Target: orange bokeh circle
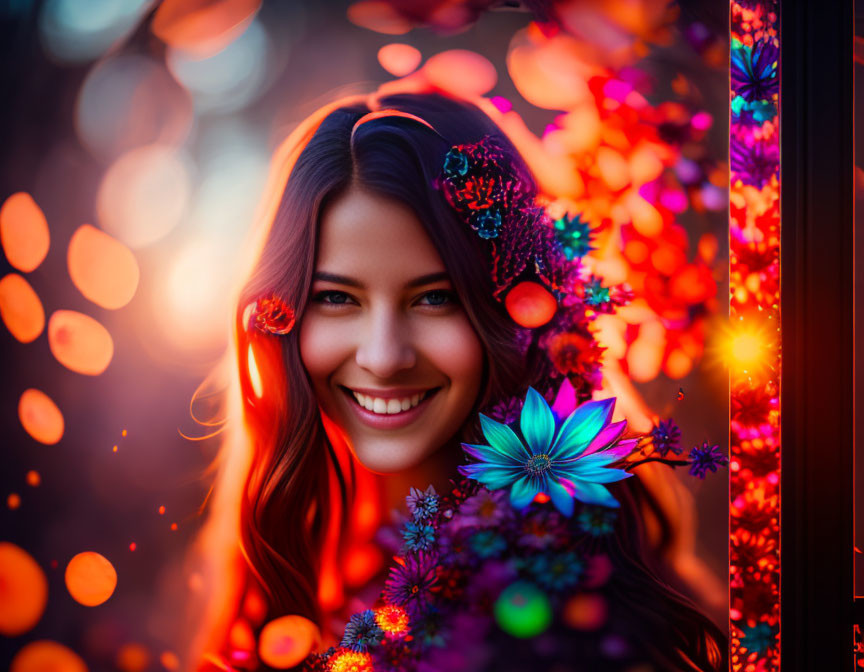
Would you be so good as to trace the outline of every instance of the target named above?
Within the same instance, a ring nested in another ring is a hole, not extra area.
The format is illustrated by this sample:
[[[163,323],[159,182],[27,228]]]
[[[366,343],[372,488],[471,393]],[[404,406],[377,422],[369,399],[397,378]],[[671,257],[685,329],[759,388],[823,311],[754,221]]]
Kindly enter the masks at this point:
[[[0,317],[12,335],[19,341],[23,343],[30,343],[39,336],[44,328],[45,322],[45,316],[42,304],[38,296],[30,284],[20,275],[13,272],[0,279]]]
[[[299,615],[287,615],[271,621],[262,629],[259,639],[259,656],[264,663],[276,669],[285,669],[293,667],[303,661],[318,644],[320,640],[320,633],[318,627],[308,619]]]
[[[20,422],[27,433],[35,440],[46,445],[56,444],[62,437],[64,432],[64,419],[62,413],[52,399],[39,390],[31,388],[24,391],[19,399],[18,412]]]
[[[0,208],[0,242],[10,264],[17,269],[24,272],[30,272],[39,266],[47,254],[50,243],[50,236],[47,221],[42,211],[30,195],[25,192],[19,192],[9,196]]]
[[[100,554],[88,551],[80,553],[73,557],[68,564],[65,573],[65,582],[70,595],[79,603],[86,606],[97,606],[108,600],[115,590],[117,583],[117,573],[110,561]]]
[[[549,322],[557,311],[557,302],[554,296],[542,286],[535,282],[525,281],[515,286],[507,295],[505,301],[505,306],[512,319],[518,324],[527,328],[533,328],[541,326]]]
[[[26,633],[38,623],[44,611],[48,594],[48,584],[44,572],[32,556],[18,546],[8,542],[0,542],[0,634],[10,637]]]
[[[38,640],[23,647],[16,655],[11,663],[10,672],[87,672],[88,668],[82,659],[70,649],[56,642],[48,640]]]

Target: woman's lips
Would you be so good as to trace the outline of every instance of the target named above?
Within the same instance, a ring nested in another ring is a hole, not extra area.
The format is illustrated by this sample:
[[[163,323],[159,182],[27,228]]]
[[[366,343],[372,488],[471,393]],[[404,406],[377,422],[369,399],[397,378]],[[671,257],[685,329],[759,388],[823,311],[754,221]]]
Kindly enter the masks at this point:
[[[367,409],[359,404],[351,389],[339,386],[347,399],[350,406],[360,421],[373,429],[391,430],[400,428],[408,425],[415,421],[426,409],[430,401],[441,388],[434,388],[424,392],[425,396],[420,400],[418,404],[410,409],[391,414],[376,413]],[[405,393],[414,390],[407,390],[397,396],[410,396]],[[392,398],[396,398],[396,394],[387,394]]]

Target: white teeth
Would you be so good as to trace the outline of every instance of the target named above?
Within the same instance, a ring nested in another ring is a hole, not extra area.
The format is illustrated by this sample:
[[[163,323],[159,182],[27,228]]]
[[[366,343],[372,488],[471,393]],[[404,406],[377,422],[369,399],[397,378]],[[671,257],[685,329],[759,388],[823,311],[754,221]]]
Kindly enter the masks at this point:
[[[416,394],[410,397],[400,399],[396,398],[387,399],[372,397],[372,396],[352,391],[355,398],[362,407],[377,414],[394,414],[406,411],[418,405],[425,394]]]

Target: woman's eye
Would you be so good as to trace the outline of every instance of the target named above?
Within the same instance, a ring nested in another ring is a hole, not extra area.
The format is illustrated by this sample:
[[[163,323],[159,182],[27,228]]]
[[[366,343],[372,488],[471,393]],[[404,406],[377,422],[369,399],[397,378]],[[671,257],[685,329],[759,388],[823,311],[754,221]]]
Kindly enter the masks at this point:
[[[313,296],[313,301],[319,303],[335,305],[344,305],[352,303],[352,298],[344,292],[332,290],[327,290],[325,291],[320,291]]]
[[[453,292],[446,290],[432,290],[423,295],[420,300],[421,305],[440,306],[445,306],[453,304],[457,302],[457,298]]]

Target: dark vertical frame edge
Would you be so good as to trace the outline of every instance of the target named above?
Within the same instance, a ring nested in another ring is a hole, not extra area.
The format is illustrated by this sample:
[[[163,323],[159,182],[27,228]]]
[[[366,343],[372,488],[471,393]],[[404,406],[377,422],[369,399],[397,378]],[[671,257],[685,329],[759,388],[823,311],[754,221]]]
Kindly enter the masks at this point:
[[[828,3],[797,0],[780,2],[781,76],[781,308],[783,352],[781,406],[781,665],[783,672],[853,670],[853,626],[857,609],[854,600],[853,569],[853,422],[853,280],[853,159],[853,0]]]

